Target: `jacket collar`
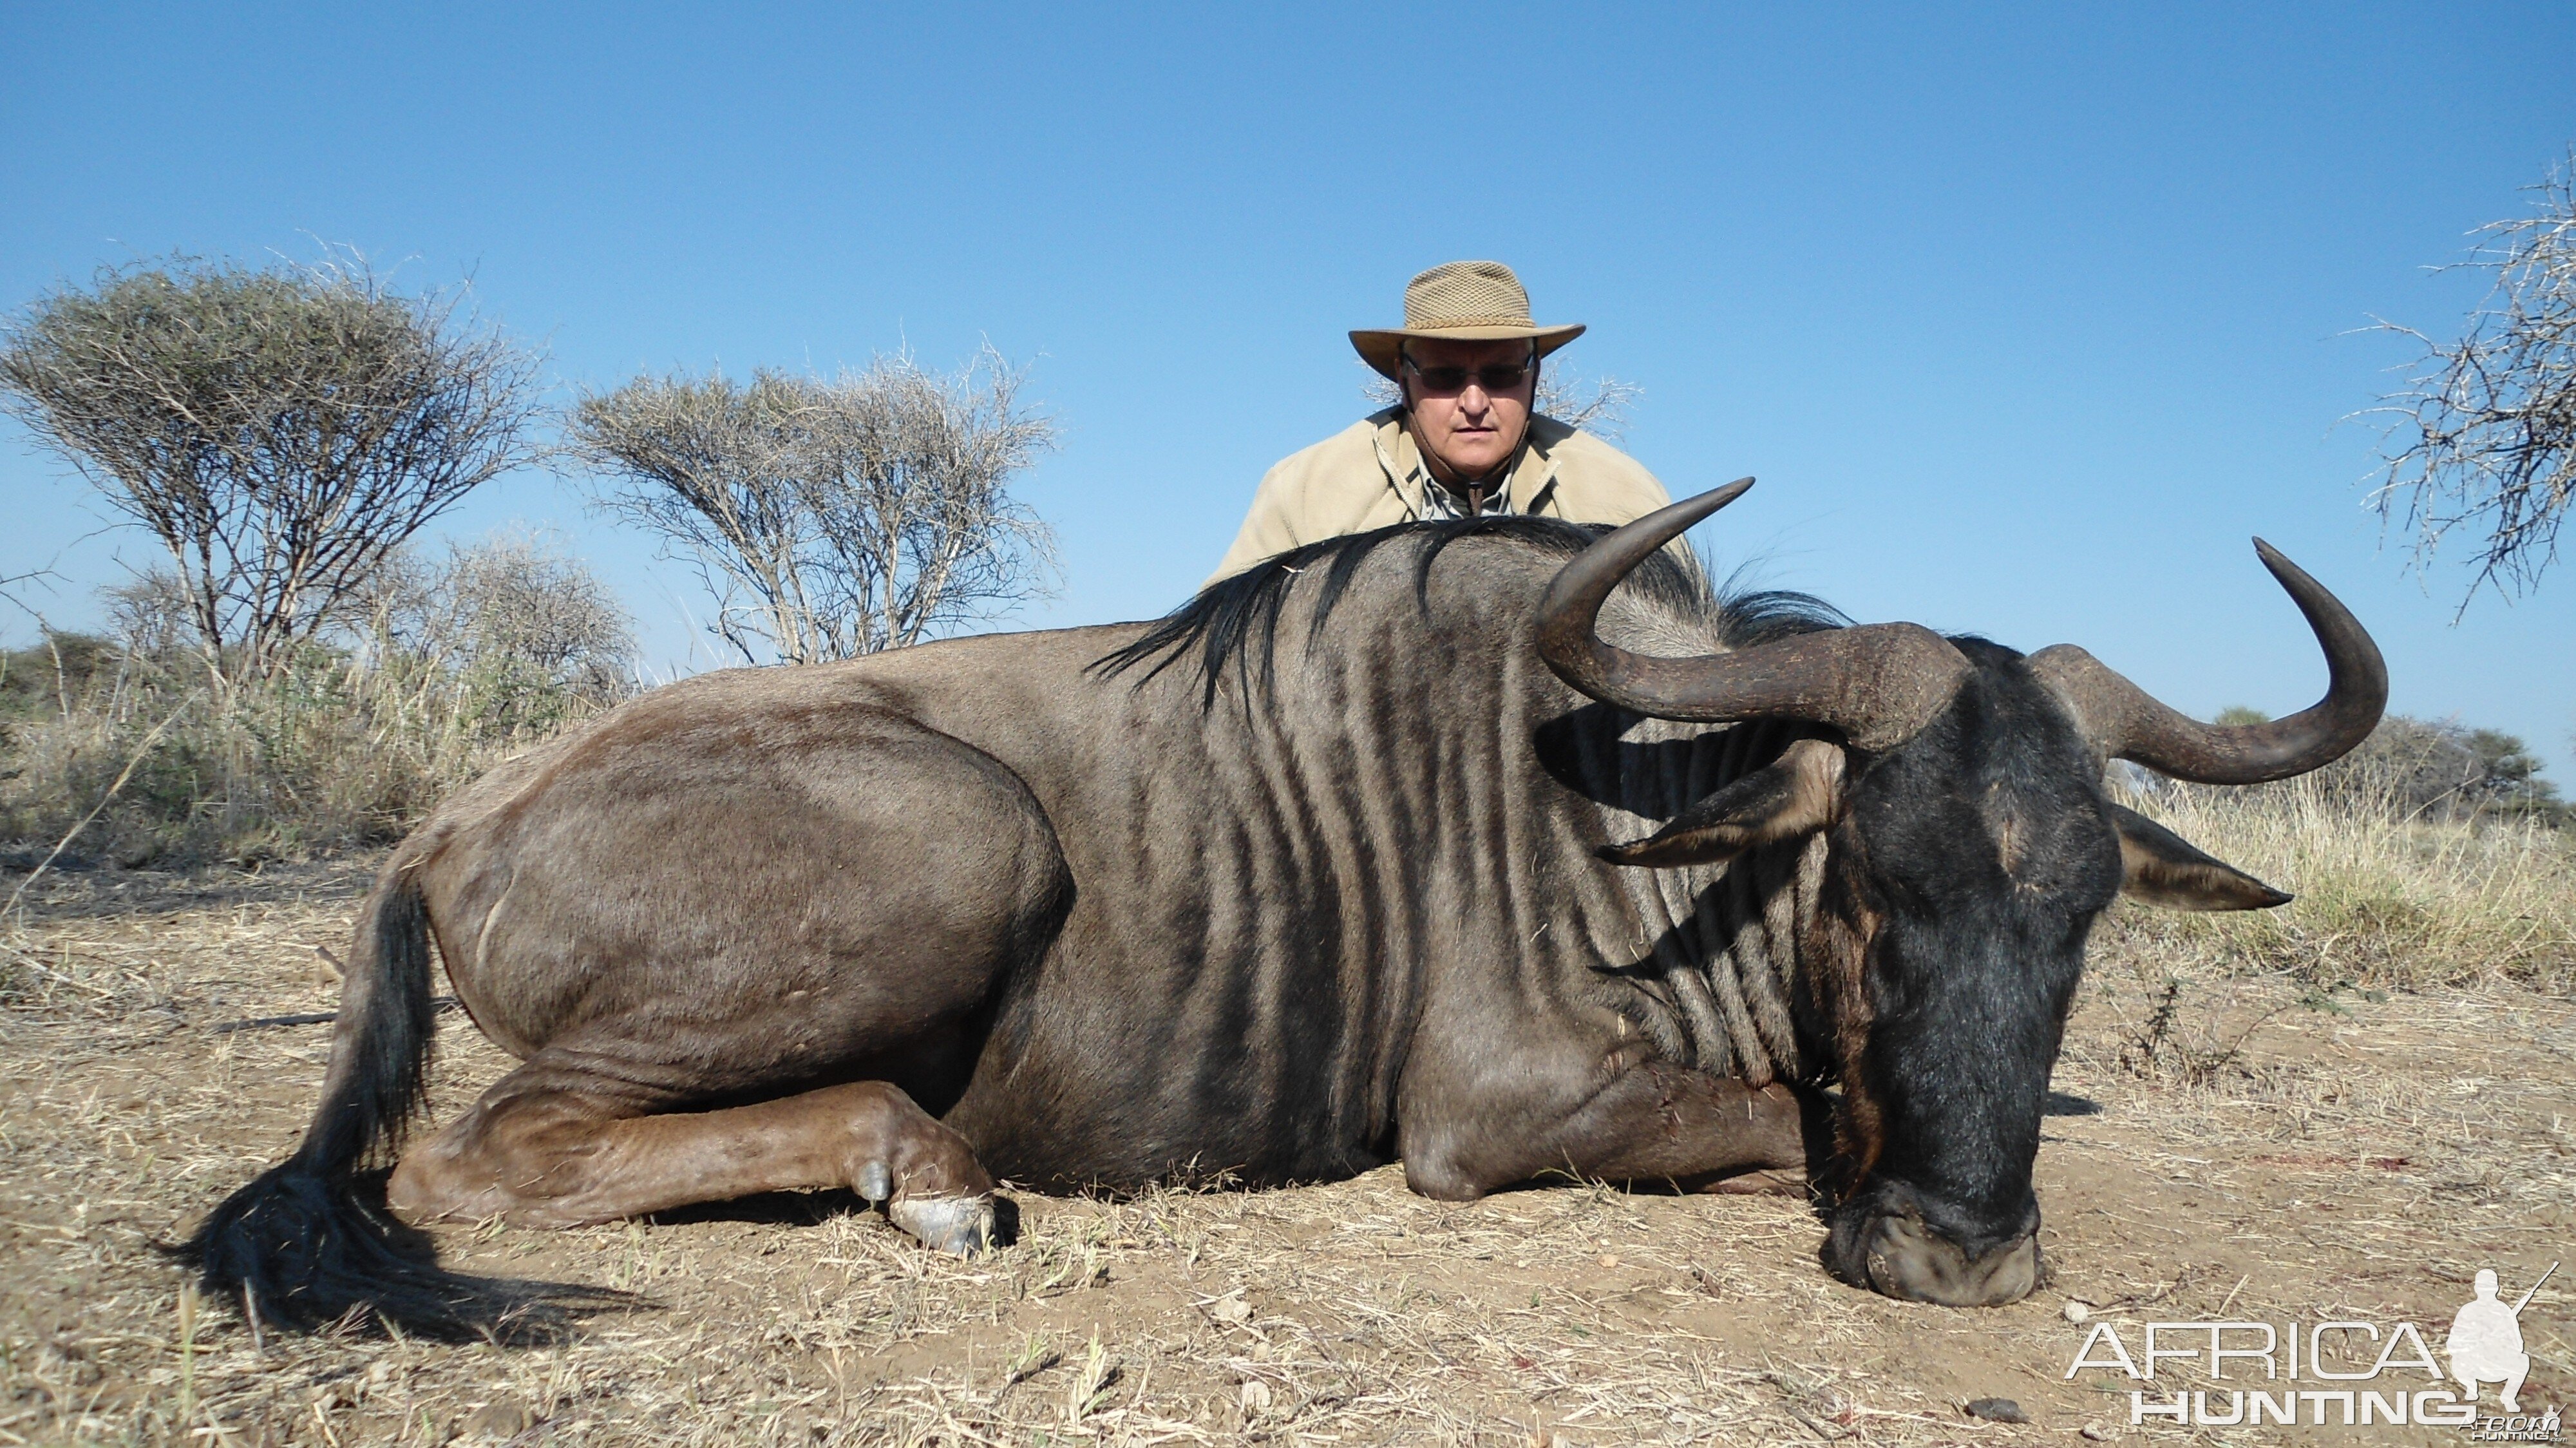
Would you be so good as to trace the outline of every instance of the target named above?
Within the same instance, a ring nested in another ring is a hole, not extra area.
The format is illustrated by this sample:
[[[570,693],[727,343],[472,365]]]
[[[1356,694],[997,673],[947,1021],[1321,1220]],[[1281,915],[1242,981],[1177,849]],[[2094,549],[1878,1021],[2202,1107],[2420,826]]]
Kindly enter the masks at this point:
[[[1389,407],[1371,415],[1375,452],[1388,485],[1400,496],[1411,518],[1424,517],[1426,490],[1434,485],[1419,447],[1404,423],[1401,407]],[[1533,416],[1520,448],[1507,473],[1506,493],[1512,513],[1527,513],[1548,494],[1556,478],[1555,448],[1574,431],[1548,417]]]

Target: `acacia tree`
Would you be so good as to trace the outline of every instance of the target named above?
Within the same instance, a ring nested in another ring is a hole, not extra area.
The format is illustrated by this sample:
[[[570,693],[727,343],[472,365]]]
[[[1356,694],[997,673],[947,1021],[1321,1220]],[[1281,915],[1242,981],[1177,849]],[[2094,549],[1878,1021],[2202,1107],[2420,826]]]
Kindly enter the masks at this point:
[[[219,687],[264,675],[347,606],[396,548],[475,487],[538,454],[525,435],[537,411],[537,355],[460,310],[461,293],[394,294],[361,260],[261,267],[177,257],[100,271],[87,288],[67,285],[40,298],[0,331],[0,403],[88,478],[114,508],[151,530],[168,549],[193,639]]]
[[[2558,529],[2576,492],[2576,148],[2570,148],[2567,166],[2530,189],[2540,200],[2532,215],[2479,228],[2488,240],[2465,266],[2491,271],[2493,286],[2459,340],[2446,346],[2410,328],[2388,327],[2422,341],[2426,353],[2404,389],[2384,399],[2378,411],[2393,414],[2382,482],[2371,498],[2385,519],[2401,518],[2415,534],[2418,567],[2455,532],[2481,535],[2469,595],[2490,582],[2501,589],[2527,588],[2555,561]]]
[[[1017,401],[1023,376],[988,349],[955,374],[933,373],[902,354],[828,380],[763,369],[743,386],[718,375],[643,377],[580,401],[566,430],[575,452],[603,483],[597,495],[606,510],[649,528],[694,565],[722,603],[712,630],[746,661],[816,662],[911,644],[949,627],[996,617],[1044,589],[1054,568],[1051,530],[1009,492],[1009,485],[1054,439],[1054,425]]]

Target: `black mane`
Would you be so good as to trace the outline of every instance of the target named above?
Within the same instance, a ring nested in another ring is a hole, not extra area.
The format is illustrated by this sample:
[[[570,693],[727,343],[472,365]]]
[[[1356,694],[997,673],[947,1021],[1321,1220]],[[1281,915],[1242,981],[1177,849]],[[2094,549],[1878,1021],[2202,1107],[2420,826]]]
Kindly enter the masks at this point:
[[[1406,523],[1306,544],[1208,585],[1137,640],[1096,660],[1090,668],[1106,678],[1150,662],[1139,687],[1197,650],[1204,709],[1212,706],[1225,670],[1232,663],[1248,696],[1256,678],[1265,695],[1271,687],[1278,623],[1289,592],[1306,573],[1323,569],[1310,621],[1307,644],[1312,649],[1362,564],[1378,550],[1399,540],[1420,540],[1414,575],[1416,601],[1427,613],[1429,572],[1440,553],[1462,537],[1494,535],[1509,538],[1543,554],[1570,559],[1609,530],[1606,525],[1582,525],[1522,515],[1492,515],[1446,521]],[[1682,612],[1707,614],[1721,643],[1738,648],[1848,624],[1849,620],[1831,605],[1801,592],[1744,588],[1740,572],[1712,593],[1697,576],[1660,550],[1631,574],[1624,586]]]

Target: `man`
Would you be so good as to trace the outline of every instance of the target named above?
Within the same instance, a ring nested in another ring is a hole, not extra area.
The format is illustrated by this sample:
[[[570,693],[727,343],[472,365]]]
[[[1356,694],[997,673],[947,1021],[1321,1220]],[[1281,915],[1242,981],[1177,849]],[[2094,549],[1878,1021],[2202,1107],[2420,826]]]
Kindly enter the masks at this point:
[[[1535,514],[1589,523],[1625,523],[1667,504],[1669,495],[1649,471],[1608,444],[1533,411],[1541,359],[1585,331],[1583,324],[1540,326],[1532,322],[1525,290],[1509,268],[1486,260],[1438,265],[1414,277],[1405,290],[1405,326],[1349,333],[1362,359],[1398,385],[1403,400],[1276,464],[1262,480],[1237,538],[1209,582],[1229,576],[1265,558],[1320,539],[1407,522],[1499,513]]]

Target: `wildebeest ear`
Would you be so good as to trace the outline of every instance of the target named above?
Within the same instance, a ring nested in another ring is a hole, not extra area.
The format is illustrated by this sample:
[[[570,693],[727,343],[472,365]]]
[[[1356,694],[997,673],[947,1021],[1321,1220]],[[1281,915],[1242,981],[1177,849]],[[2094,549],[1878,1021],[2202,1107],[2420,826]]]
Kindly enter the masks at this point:
[[[2230,911],[2277,907],[2294,898],[2206,854],[2171,831],[2135,812],[2112,804],[2110,812],[2120,838],[2124,875],[2122,893],[2145,904],[2186,911]]]
[[[1653,836],[1627,844],[1602,847],[1601,858],[1625,865],[1666,868],[1723,861],[1754,846],[1823,829],[1832,822],[1840,806],[1844,756],[1840,747],[1810,738],[1792,743],[1777,761],[1692,804]]]

